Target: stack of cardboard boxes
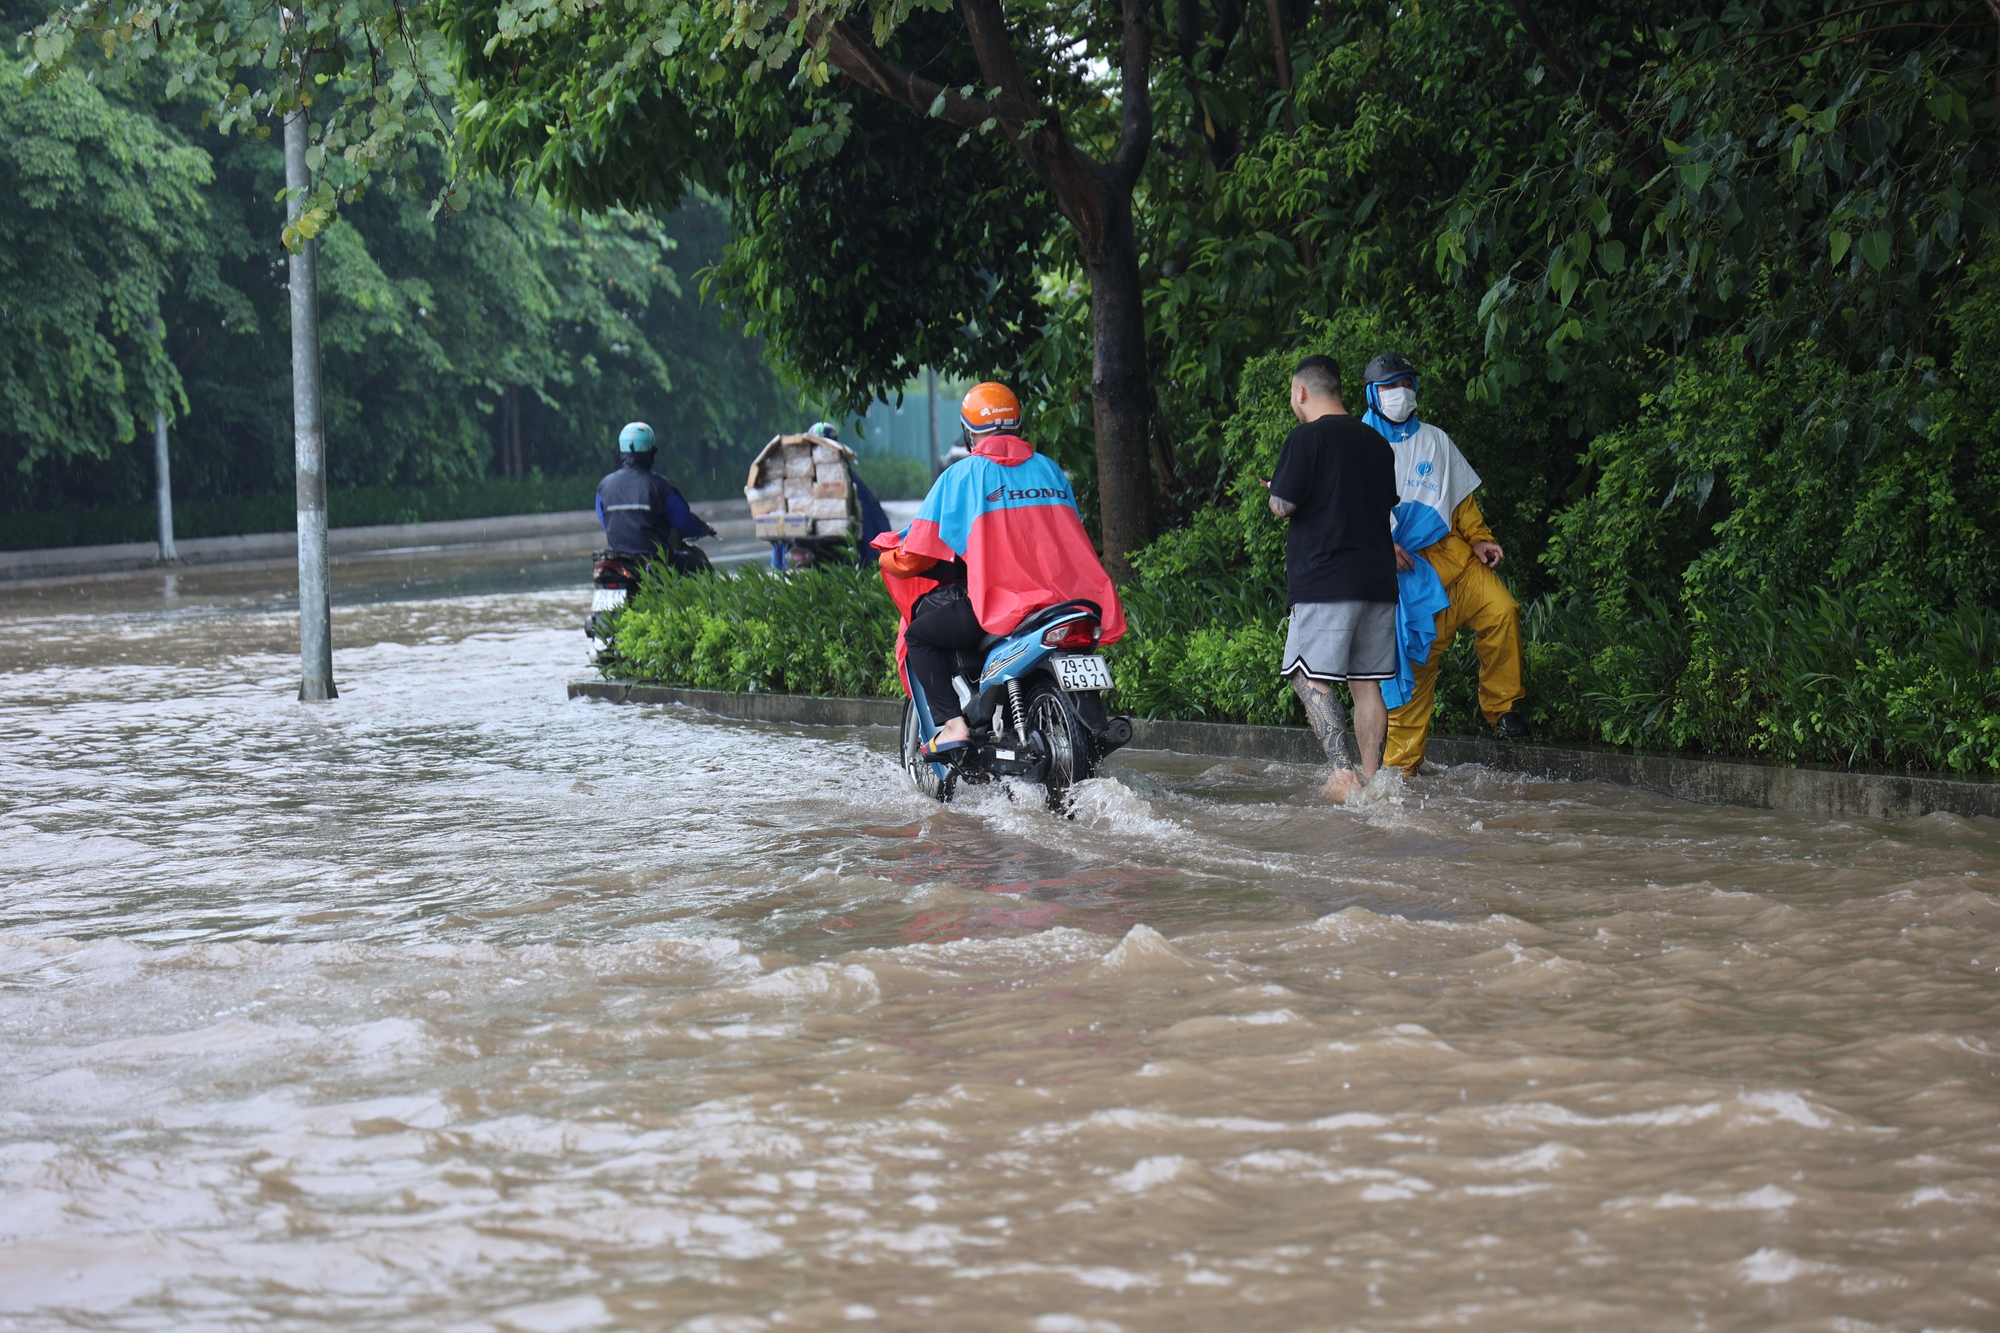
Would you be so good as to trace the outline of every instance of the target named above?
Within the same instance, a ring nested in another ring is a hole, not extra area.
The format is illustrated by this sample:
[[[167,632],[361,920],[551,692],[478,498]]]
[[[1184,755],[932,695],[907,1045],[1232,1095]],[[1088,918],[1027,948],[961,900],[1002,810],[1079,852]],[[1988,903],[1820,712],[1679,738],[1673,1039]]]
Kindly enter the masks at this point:
[[[814,434],[774,437],[751,465],[745,491],[758,538],[836,538],[850,535],[856,512],[848,468],[856,456],[842,445]]]

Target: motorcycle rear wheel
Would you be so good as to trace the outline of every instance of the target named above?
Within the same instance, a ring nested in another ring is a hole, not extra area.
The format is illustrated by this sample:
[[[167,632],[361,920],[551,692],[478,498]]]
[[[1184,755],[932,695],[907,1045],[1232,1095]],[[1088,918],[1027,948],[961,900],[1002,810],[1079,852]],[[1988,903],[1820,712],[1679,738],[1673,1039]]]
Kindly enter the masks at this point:
[[[1031,687],[1026,703],[1027,723],[1031,732],[1040,735],[1047,750],[1048,762],[1044,783],[1048,808],[1055,813],[1069,815],[1073,786],[1094,776],[1095,754],[1091,739],[1059,690],[1053,683],[1043,679]]]
[[[903,766],[919,792],[943,803],[948,803],[954,794],[957,775],[957,765],[934,763],[922,757],[919,750],[924,740],[914,701],[906,700],[901,729],[901,757]]]

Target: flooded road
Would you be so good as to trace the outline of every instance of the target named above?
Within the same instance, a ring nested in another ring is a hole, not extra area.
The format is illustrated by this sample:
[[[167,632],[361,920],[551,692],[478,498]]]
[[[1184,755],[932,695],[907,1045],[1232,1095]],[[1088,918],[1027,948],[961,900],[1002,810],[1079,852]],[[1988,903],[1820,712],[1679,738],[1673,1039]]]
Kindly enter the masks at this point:
[[[870,1327],[949,1330],[1900,1329],[2000,1329],[2000,828],[1944,815],[1888,824],[1701,807],[1616,788],[1526,782],[1468,767],[1414,782],[1357,813],[1316,805],[1311,769],[1138,753],[1118,760],[1068,824],[992,788],[944,811],[907,790],[881,735],[762,727],[562,697],[584,654],[579,568],[438,561],[336,567],[337,704],[301,708],[283,572],[189,572],[0,592],[0,1329],[744,1330]]]

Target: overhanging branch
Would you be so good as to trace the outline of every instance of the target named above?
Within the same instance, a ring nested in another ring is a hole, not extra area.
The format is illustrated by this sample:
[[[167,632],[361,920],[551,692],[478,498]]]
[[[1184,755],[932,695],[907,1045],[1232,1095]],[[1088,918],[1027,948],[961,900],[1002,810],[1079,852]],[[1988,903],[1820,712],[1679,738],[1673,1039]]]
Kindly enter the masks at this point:
[[[808,22],[807,37],[815,41],[824,40],[828,60],[839,72],[879,95],[926,115],[935,107],[938,118],[964,128],[977,129],[990,120],[1007,121],[1016,133],[1022,125],[1047,115],[1040,108],[1004,93],[993,99],[967,97],[961,92],[893,64],[843,22],[815,19]]]
[[[1587,84],[1581,73],[1565,58],[1560,49],[1540,24],[1527,0],[1510,0],[1511,7],[1528,39],[1542,55],[1558,78],[1582,99],[1591,111],[1604,121],[1640,162],[1649,177],[1657,172],[1648,146],[1634,141],[1631,124],[1621,112],[1602,97],[1595,84]]]

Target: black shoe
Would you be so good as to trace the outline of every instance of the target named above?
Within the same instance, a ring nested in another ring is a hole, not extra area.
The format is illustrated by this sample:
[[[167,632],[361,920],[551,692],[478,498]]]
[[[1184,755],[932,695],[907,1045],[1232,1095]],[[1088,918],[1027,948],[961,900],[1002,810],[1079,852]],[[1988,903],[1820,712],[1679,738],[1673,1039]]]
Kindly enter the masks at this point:
[[[1517,704],[1514,708],[1502,716],[1496,724],[1503,738],[1519,741],[1524,741],[1529,738],[1530,732],[1522,705]]]

